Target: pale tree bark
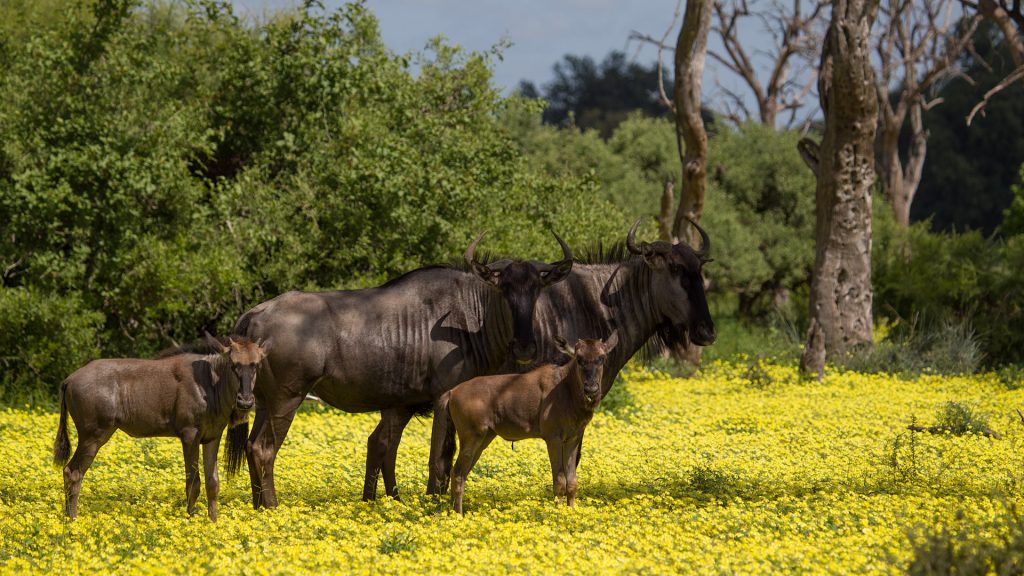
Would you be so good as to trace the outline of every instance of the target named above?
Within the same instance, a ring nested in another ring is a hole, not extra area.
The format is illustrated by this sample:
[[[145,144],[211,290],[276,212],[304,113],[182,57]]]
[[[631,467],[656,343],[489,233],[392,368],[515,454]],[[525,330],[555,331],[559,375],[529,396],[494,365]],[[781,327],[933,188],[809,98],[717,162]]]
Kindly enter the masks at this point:
[[[874,43],[878,69],[876,91],[880,110],[878,135],[876,146],[881,187],[898,223],[904,226],[909,225],[910,208],[916,193],[927,151],[927,134],[922,121],[922,111],[941,103],[941,98],[929,99],[929,95],[941,80],[962,74],[956,66],[957,59],[966,48],[977,25],[978,17],[958,24],[960,14],[954,13],[955,0],[883,0]],[[908,119],[911,131],[910,144],[904,152],[907,161],[904,166],[899,147],[899,136]]]
[[[871,342],[872,333],[871,244],[871,188],[875,178],[874,145],[878,108],[875,90],[875,77],[870,58],[870,30],[878,9],[878,0],[834,0],[831,19],[825,38],[819,74],[819,97],[826,121],[821,146],[808,139],[801,140],[800,152],[816,175],[816,257],[812,280],[810,303],[811,324],[801,362],[801,371],[822,375],[825,361],[841,357],[854,346]]]
[[[677,40],[675,51],[675,75],[673,95],[676,123],[677,146],[682,169],[680,182],[679,201],[672,228],[673,237],[684,239],[692,245],[696,245],[696,231],[686,222],[685,217],[699,223],[702,217],[706,187],[707,137],[700,111],[701,107],[701,90],[712,11],[712,0],[687,0],[683,22]]]
[[[792,0],[788,3],[781,0],[715,0],[713,32],[722,44],[723,52],[709,48],[708,55],[745,84],[757,108],[757,119],[764,125],[776,128],[781,115],[786,115],[784,127],[791,128],[798,123],[797,116],[816,79],[811,61],[820,46],[821,38],[818,29],[827,0]],[[746,97],[727,88],[720,80],[717,84],[723,95],[724,115],[736,125],[755,116],[748,108]],[[740,28],[744,19],[754,19],[760,21],[762,30],[772,38],[764,47],[751,53],[749,39],[745,47]],[[763,66],[755,63],[755,58],[762,62]]]

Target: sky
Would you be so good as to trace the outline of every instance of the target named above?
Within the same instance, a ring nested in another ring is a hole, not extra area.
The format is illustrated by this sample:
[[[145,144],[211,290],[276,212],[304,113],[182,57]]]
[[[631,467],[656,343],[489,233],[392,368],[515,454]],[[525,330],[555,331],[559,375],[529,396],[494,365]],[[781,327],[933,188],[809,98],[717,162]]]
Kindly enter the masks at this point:
[[[369,0],[365,3],[378,18],[385,43],[392,50],[401,53],[422,49],[430,38],[442,34],[452,43],[474,51],[485,51],[504,39],[510,40],[512,46],[504,50],[504,59],[494,64],[494,84],[508,90],[514,89],[522,79],[530,80],[540,86],[552,78],[552,66],[568,54],[590,56],[599,62],[612,50],[621,50],[645,64],[655,61],[656,49],[627,41],[632,30],[661,38],[672,20],[677,0]],[[297,5],[294,0],[233,0],[237,9],[257,15],[267,10]],[[330,9],[342,5],[340,0],[325,0],[324,5]],[[674,42],[674,31],[669,40]]]
[[[678,0],[365,0],[367,7],[377,16],[385,44],[397,54],[422,50],[429,39],[440,35],[468,50],[483,52],[506,40],[512,45],[503,50],[503,60],[493,62],[493,83],[508,95],[525,79],[541,88],[553,79],[553,66],[567,55],[588,56],[600,63],[612,50],[621,50],[636,62],[646,65],[656,62],[657,50],[650,44],[629,40],[632,31],[662,39],[672,23]],[[756,110],[751,93],[742,81],[709,57],[706,62],[702,93],[705,104],[722,110],[725,90],[740,95],[749,110]],[[764,81],[767,76],[767,60],[757,53],[768,50],[772,43],[769,34],[752,18],[739,24],[741,37]],[[258,17],[272,11],[301,5],[300,0],[232,0],[237,12]],[[819,113],[814,93],[804,100],[799,116],[806,117]],[[682,19],[681,14],[666,41],[674,45]],[[329,11],[343,5],[343,0],[321,0]],[[723,51],[713,32],[709,39],[709,50]],[[664,65],[672,67],[672,53],[665,52]]]

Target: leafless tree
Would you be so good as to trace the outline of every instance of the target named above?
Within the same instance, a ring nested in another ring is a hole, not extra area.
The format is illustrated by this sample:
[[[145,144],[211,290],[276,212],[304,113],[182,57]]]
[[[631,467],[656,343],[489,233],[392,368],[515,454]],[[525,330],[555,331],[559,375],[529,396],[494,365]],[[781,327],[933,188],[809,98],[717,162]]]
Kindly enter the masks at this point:
[[[875,178],[874,145],[878,111],[874,71],[871,61],[870,31],[878,9],[878,0],[833,0],[830,23],[824,40],[818,82],[819,98],[825,117],[825,128],[820,146],[808,138],[800,140],[799,151],[816,176],[816,253],[810,300],[811,323],[800,365],[804,372],[821,375],[826,359],[840,357],[853,347],[871,341],[872,332],[871,243],[871,188]]]
[[[961,4],[967,9],[973,10],[985,18],[992,20],[997,26],[1004,36],[1007,48],[1014,62],[1016,69],[1008,74],[1002,81],[986,93],[981,100],[970,113],[966,123],[970,125],[975,115],[982,111],[990,99],[1013,83],[1024,79],[1024,8],[1021,0],[961,0]]]
[[[791,129],[797,122],[797,116],[813,86],[816,78],[813,62],[820,49],[822,14],[828,0],[715,0],[714,5],[715,20],[712,29],[722,45],[722,52],[711,48],[707,51],[710,57],[739,78],[749,90],[757,107],[757,119],[766,126],[776,127],[780,116],[789,113],[784,125]],[[748,108],[746,97],[718,82],[718,87],[724,96],[725,116],[737,124],[754,116]],[[740,30],[745,19],[758,20],[763,30],[769,33],[772,39],[770,47],[764,51],[751,51],[748,42],[746,46]],[[759,59],[767,65],[759,68],[754,59]]]
[[[978,16],[961,23],[954,0],[882,0],[873,40],[878,67],[876,89],[880,112],[877,148],[881,186],[899,224],[908,226],[910,207],[919,185],[927,150],[927,133],[922,120],[923,111],[942,102],[940,97],[930,97],[941,80],[960,74],[956,66],[957,58],[966,48],[977,25]],[[902,161],[899,146],[899,136],[909,117],[910,143],[905,153],[906,163]]]

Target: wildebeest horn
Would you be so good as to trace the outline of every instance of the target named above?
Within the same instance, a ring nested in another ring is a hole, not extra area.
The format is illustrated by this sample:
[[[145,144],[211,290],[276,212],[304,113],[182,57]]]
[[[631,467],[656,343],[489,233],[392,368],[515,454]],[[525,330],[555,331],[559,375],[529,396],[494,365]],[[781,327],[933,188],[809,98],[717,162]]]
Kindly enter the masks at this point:
[[[626,241],[626,246],[629,252],[636,254],[643,254],[642,250],[636,246],[635,239],[635,234],[640,223],[642,219],[638,219],[632,226],[627,236]]]
[[[464,254],[464,259],[466,264],[472,269],[475,262],[475,252],[478,245],[486,234],[486,232],[483,232],[471,243],[467,249]]]
[[[563,251],[563,260],[554,264],[557,264],[563,262],[573,262],[573,254],[571,249],[557,233],[552,230],[550,231],[556,239],[560,245]]]
[[[693,225],[698,232],[701,238],[701,243],[700,248],[696,250],[696,254],[700,260],[705,261],[709,260],[707,257],[710,250],[711,242],[709,237],[705,230],[699,226],[696,222],[688,217],[686,217],[692,226]]]

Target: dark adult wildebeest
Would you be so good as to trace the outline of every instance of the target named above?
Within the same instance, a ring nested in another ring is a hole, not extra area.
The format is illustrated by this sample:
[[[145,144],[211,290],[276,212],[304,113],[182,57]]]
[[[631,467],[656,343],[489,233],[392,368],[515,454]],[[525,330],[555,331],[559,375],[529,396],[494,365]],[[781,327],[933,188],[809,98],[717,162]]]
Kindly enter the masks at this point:
[[[395,496],[394,464],[402,430],[415,413],[430,409],[444,391],[469,378],[494,371],[510,353],[529,363],[537,351],[532,329],[535,302],[542,289],[563,280],[573,268],[570,248],[555,234],[565,258],[552,264],[505,260],[485,265],[478,262],[474,253],[482,235],[470,245],[464,256],[468,271],[445,267],[427,267],[410,272],[377,288],[319,293],[289,292],[254,307],[239,318],[234,332],[253,338],[274,338],[275,346],[264,366],[255,418],[247,450],[254,506],[277,506],[274,478],[274,461],[301,401],[311,390],[326,403],[349,412],[381,411],[381,422],[369,438],[363,499],[374,499],[378,473],[383,468],[386,494]]]
[[[583,433],[602,397],[602,375],[607,354],[617,345],[614,331],[608,341],[583,339],[570,348],[563,339],[558,341],[558,348],[572,359],[566,365],[544,364],[526,373],[482,376],[463,382],[441,397],[438,408],[442,415],[447,414],[448,435],[452,434],[453,426],[459,440],[459,454],[453,470],[451,484],[453,506],[458,514],[463,512],[462,502],[465,480],[484,449],[498,436],[510,441],[541,437],[546,443],[552,470],[553,488],[556,499],[565,496],[567,505],[573,506],[578,485],[576,475],[577,455]]]
[[[180,438],[183,450],[186,473],[186,494],[188,515],[193,515],[200,488],[198,451],[202,444],[209,518],[216,521],[218,492],[217,453],[221,436],[228,423],[239,424],[256,401],[253,394],[258,366],[271,346],[269,340],[262,345],[247,339],[233,339],[225,346],[207,334],[208,345],[217,352],[212,354],[176,353],[153,359],[103,359],[92,361],[65,379],[60,388],[61,413],[54,449],[54,464],[65,465],[71,452],[67,430],[67,417],[70,412],[78,434],[78,445],[70,462],[64,467],[65,511],[71,519],[75,519],[82,480],[98,451],[119,428],[133,437],[171,436]],[[229,437],[229,473],[237,470],[245,445],[244,435]]]
[[[717,337],[707,304],[701,270],[710,249],[710,240],[705,231],[693,222],[701,237],[701,249],[695,250],[683,243],[643,242],[638,246],[635,239],[638,220],[626,236],[625,247],[632,256],[623,260],[613,249],[610,261],[587,264],[576,263],[565,281],[543,292],[537,300],[533,330],[540,345],[538,357],[553,358],[557,353],[555,335],[570,341],[605,337],[615,331],[618,337],[618,344],[608,356],[602,382],[602,395],[607,394],[616,376],[629,359],[653,337],[665,343],[688,342],[702,346],[711,345]],[[454,439],[447,432],[443,415],[435,412],[432,436],[429,493],[441,493],[446,490],[454,452]]]

